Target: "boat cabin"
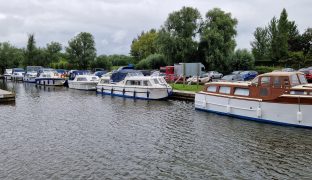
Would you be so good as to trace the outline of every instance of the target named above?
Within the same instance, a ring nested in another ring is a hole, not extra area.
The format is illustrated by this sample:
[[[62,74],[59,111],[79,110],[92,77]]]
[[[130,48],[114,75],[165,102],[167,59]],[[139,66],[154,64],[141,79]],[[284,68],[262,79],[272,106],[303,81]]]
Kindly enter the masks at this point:
[[[207,83],[204,87],[203,92],[211,93],[220,95],[247,98],[252,98],[264,100],[272,100],[276,99],[282,95],[311,95],[312,98],[312,86],[308,84],[303,73],[299,72],[271,72],[273,73],[268,73],[260,75],[255,78],[250,82],[217,82]]]

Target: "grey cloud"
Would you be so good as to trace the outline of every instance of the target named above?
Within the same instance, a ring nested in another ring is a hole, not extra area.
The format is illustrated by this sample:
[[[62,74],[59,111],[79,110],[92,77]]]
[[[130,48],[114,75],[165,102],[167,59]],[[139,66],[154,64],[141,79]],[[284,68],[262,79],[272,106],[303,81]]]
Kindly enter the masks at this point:
[[[25,47],[28,33],[35,33],[35,37],[39,46],[43,46],[52,41],[57,41],[66,46],[68,41],[78,33],[84,31],[92,33],[95,38],[98,54],[128,54],[132,40],[139,34],[152,28],[158,28],[163,24],[169,13],[178,10],[183,6],[191,6],[197,8],[201,13],[204,16],[207,11],[215,7],[219,7],[224,10],[232,13],[233,17],[237,18],[239,22],[238,26],[237,45],[238,48],[250,48],[250,42],[252,39],[252,34],[256,27],[266,25],[273,16],[278,16],[284,6],[289,14],[289,18],[296,21],[301,32],[312,24],[309,19],[312,13],[310,10],[312,3],[308,0],[295,1],[287,0],[278,0],[274,1],[264,0],[247,1],[239,0],[234,1],[228,0],[221,0],[217,1],[207,0],[195,0],[191,1],[187,0],[174,1],[140,0],[90,0],[86,1],[80,0],[69,0],[65,1],[57,0],[0,0],[0,41],[9,41],[20,47]]]

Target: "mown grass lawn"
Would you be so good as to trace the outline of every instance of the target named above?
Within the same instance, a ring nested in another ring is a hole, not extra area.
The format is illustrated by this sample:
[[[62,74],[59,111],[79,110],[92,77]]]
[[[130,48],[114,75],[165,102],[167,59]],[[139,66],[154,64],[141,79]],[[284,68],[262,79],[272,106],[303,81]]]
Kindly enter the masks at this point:
[[[189,85],[185,84],[187,85],[179,84],[174,84],[172,83],[170,84],[173,89],[175,90],[188,91],[197,92],[202,90],[203,86],[204,85],[197,85],[199,86],[195,85]]]

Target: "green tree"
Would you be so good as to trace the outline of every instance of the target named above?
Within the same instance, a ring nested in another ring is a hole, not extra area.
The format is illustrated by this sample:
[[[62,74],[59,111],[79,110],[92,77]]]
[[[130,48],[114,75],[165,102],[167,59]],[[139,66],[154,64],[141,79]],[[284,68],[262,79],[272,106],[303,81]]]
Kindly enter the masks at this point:
[[[23,51],[13,46],[10,43],[6,42],[2,42],[4,43],[0,43],[0,73],[3,73],[5,69],[17,67],[22,65],[24,56],[23,55]]]
[[[273,17],[269,24],[268,29],[269,29],[270,45],[270,56],[273,62],[273,64],[277,63],[280,57],[279,49],[278,38],[278,31],[277,26],[278,20],[274,17]]]
[[[196,53],[198,45],[198,42],[195,41],[197,35],[202,21],[201,16],[198,10],[191,7],[183,7],[181,10],[171,13],[167,19],[164,25],[159,32],[158,36],[157,41],[158,48],[160,53],[165,55],[166,59],[168,60],[170,64],[178,62],[191,62]]]
[[[288,57],[288,49],[289,31],[289,24],[288,17],[287,13],[285,9],[283,9],[280,16],[277,26],[278,30],[278,34],[277,38],[278,42],[278,51],[279,59],[284,59]]]
[[[132,41],[130,54],[138,61],[145,58],[150,55],[156,53],[157,49],[155,41],[158,35],[158,34],[155,29],[153,29],[149,31],[145,33],[146,32],[142,32],[141,35]]]
[[[111,70],[112,68],[112,63],[106,55],[101,55],[97,57],[91,64],[91,68],[104,68],[106,70]]]
[[[59,62],[60,58],[61,58],[60,55],[61,55],[60,53],[62,49],[62,45],[60,43],[56,42],[50,42],[52,43],[48,43],[46,46],[47,63],[49,64],[57,62]]]
[[[136,68],[139,69],[158,69],[162,66],[165,66],[166,64],[165,58],[164,55],[160,54],[153,54],[151,55],[150,55],[146,58],[142,60],[138,63],[136,64]]]
[[[251,44],[252,48],[252,52],[256,60],[256,61],[260,60],[266,60],[270,59],[270,42],[269,33],[267,28],[265,28],[258,27],[255,31],[253,35],[254,35],[254,40]]]
[[[29,34],[28,37],[28,41],[27,46],[25,50],[25,60],[24,64],[25,66],[30,65],[36,65],[35,62],[35,57],[37,52],[36,43],[35,39],[34,34]]]
[[[246,49],[237,49],[232,57],[232,61],[231,59],[230,64],[231,70],[249,70],[254,68],[254,64],[255,62],[254,57],[251,52],[250,52]]]
[[[111,61],[113,66],[126,66],[130,64],[133,64],[135,60],[134,59],[133,57],[124,55],[118,55],[114,54],[116,55],[110,55],[106,58],[110,59],[108,60]]]
[[[302,35],[301,37],[301,41],[302,49],[304,56],[311,56],[312,58],[312,28],[308,28]]]
[[[96,57],[96,51],[94,39],[92,35],[92,34],[85,32],[81,32],[76,36],[68,42],[68,47],[66,47],[66,51],[68,55],[69,63],[73,65],[73,67],[75,67],[81,69],[87,69],[89,66],[91,62],[93,62]]]
[[[223,72],[228,70],[228,62],[233,54],[236,44],[235,40],[237,20],[231,16],[231,13],[226,13],[219,8],[215,8],[209,11],[208,11],[206,15],[206,19],[202,28],[200,36],[201,44],[201,48],[204,52],[206,68],[216,70]]]

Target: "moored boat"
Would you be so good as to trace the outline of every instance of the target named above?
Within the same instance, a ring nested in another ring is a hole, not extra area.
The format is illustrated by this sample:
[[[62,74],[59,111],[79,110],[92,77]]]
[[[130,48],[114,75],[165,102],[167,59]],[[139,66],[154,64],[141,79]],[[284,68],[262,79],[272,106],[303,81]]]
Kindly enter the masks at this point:
[[[65,82],[65,79],[60,77],[58,73],[53,69],[47,68],[43,68],[38,71],[38,75],[36,79],[35,77],[35,81],[37,85],[54,86],[63,86]]]
[[[200,110],[246,119],[271,123],[304,127],[312,127],[312,120],[309,114],[312,108],[312,85],[308,84],[303,74],[299,72],[273,72],[257,76],[251,83],[244,82],[240,83],[236,82],[213,82],[205,84],[203,90],[195,94],[195,109]]]
[[[96,90],[96,87],[99,81],[99,77],[98,77],[94,75],[76,75],[74,79],[75,80],[69,80],[68,83],[69,88],[73,89],[84,90]]]
[[[141,76],[129,76],[125,77],[125,79],[121,81],[116,83],[112,83],[110,78],[109,76],[105,76],[100,79],[100,80],[97,86],[97,93],[100,93],[106,95],[118,96],[122,97],[142,99],[153,100],[166,98],[172,94],[172,88],[166,82],[163,77]]]
[[[30,83],[34,83],[36,82],[35,79],[37,78],[38,72],[42,67],[40,66],[27,66],[26,68],[26,72],[24,78],[23,76],[23,81],[26,82]]]
[[[13,68],[12,75],[11,74],[11,79],[14,81],[23,81],[23,78],[25,74],[25,70],[22,68]]]
[[[5,79],[7,80],[11,80],[13,70],[11,69],[5,69],[4,76]]]

